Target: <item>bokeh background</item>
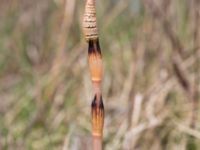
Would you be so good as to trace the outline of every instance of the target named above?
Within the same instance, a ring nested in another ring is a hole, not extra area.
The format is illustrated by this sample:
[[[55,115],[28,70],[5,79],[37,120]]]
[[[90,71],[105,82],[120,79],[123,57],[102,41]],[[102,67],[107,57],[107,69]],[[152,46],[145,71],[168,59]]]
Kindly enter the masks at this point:
[[[100,42],[103,55],[104,67],[103,93],[105,109],[104,150],[200,150],[200,126],[198,117],[200,76],[199,72],[200,42],[200,0],[96,0],[98,23],[100,34]],[[87,58],[87,45],[83,36],[81,27],[85,0],[0,0],[0,150],[91,150],[91,125],[90,106],[93,96]]]

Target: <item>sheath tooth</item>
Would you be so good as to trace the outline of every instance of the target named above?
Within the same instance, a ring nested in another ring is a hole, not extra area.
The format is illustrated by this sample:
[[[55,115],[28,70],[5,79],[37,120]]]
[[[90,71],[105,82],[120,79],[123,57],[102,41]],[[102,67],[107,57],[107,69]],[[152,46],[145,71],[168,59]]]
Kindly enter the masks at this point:
[[[102,137],[103,132],[104,120],[104,107],[103,103],[102,96],[98,97],[97,96],[96,94],[92,102],[91,106],[92,120],[93,136]]]

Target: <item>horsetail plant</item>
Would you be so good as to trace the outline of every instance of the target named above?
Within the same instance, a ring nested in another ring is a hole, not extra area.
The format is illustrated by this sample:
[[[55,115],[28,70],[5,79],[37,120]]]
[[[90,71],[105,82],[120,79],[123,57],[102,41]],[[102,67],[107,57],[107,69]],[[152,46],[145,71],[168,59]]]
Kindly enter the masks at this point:
[[[88,53],[89,69],[90,71],[93,88],[94,94],[94,98],[91,105],[92,125],[93,146],[93,150],[102,150],[102,138],[103,134],[104,116],[104,107],[102,97],[101,84],[103,73],[102,56],[99,41],[97,24],[96,17],[96,11],[95,0],[86,0],[85,11],[83,21],[83,30],[85,38],[88,44]]]

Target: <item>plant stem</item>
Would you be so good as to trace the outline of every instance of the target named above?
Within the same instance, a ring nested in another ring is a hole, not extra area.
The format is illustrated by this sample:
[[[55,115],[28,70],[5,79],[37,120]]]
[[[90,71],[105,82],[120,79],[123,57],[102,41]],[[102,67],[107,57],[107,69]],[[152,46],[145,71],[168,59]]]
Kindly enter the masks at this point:
[[[93,136],[93,150],[102,150],[102,137],[99,137]]]
[[[87,0],[86,2],[83,23],[83,29],[86,41],[88,42],[88,58],[90,71],[94,94],[95,95],[91,105],[92,125],[93,145],[93,150],[102,150],[102,138],[103,134],[104,116],[104,108],[103,101],[102,97],[101,84],[103,73],[103,69],[102,56],[99,41],[98,35],[98,31],[96,19],[96,13],[95,0]]]

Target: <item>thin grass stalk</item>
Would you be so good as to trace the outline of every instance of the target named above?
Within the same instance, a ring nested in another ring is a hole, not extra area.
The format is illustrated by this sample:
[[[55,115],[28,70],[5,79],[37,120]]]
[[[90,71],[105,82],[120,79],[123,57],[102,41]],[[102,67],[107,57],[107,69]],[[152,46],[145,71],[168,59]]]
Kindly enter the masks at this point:
[[[94,94],[94,98],[91,105],[92,125],[93,146],[93,150],[102,150],[102,138],[103,134],[104,116],[104,108],[102,96],[101,84],[103,73],[102,57],[101,50],[99,42],[98,31],[96,17],[96,11],[95,0],[86,0],[85,11],[83,21],[83,30],[85,37],[86,40],[88,44],[88,56],[89,66],[91,77],[93,88]]]

